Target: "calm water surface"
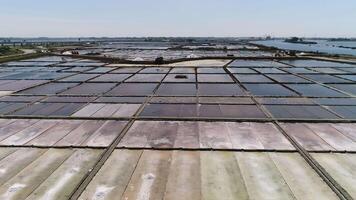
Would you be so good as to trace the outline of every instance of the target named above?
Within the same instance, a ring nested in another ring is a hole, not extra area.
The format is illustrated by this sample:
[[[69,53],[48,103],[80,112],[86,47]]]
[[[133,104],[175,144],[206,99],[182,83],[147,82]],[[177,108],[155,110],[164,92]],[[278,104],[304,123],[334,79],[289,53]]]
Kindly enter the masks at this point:
[[[354,49],[342,48],[338,46],[352,47],[356,47],[356,42],[353,41],[351,42],[343,41],[345,42],[339,41],[315,40],[311,40],[309,41],[314,41],[318,43],[319,44],[313,44],[309,45],[305,44],[301,44],[287,43],[282,40],[265,40],[263,41],[255,41],[251,43],[253,43],[267,46],[274,47],[287,50],[293,50],[311,52],[319,52],[333,54],[337,54],[352,55],[356,56],[356,49]]]

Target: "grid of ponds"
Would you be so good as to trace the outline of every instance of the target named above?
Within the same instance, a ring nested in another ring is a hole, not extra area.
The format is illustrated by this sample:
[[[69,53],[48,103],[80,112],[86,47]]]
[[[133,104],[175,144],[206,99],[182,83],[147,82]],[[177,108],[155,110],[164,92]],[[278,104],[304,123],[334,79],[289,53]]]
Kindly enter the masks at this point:
[[[35,59],[0,64],[0,170],[7,173],[0,173],[0,199],[96,199],[139,198],[164,199],[220,199],[222,195],[228,199],[337,199],[341,196],[356,196],[354,173],[356,145],[356,98],[355,87],[356,65],[310,60],[235,60],[222,67],[125,66],[118,67],[94,61],[53,57],[44,57]],[[332,189],[338,184],[341,189]]]
[[[273,56],[273,52],[265,50],[259,49],[258,47],[245,44],[241,45],[223,46],[216,45],[218,46],[185,46],[184,49],[176,49],[170,44],[165,44],[149,46],[142,46],[142,42],[141,45],[127,44],[109,44],[93,47],[85,48],[78,50],[78,53],[82,55],[91,54],[100,54],[97,56],[102,56],[130,60],[134,60],[138,61],[142,60],[151,61],[155,60],[158,57],[162,57],[166,60],[197,57],[212,57],[227,56],[231,55],[243,57],[266,56]],[[208,48],[210,50],[205,50]]]
[[[224,67],[168,67],[164,66],[122,67],[107,66],[103,63],[87,60],[65,60],[54,57],[1,64],[0,91],[11,93],[0,98],[0,114],[6,116],[50,116],[104,118],[170,119],[209,119],[294,120],[302,119],[307,120],[356,120],[356,78],[355,65],[341,63],[312,60],[283,60],[279,61],[265,60],[236,60]]]

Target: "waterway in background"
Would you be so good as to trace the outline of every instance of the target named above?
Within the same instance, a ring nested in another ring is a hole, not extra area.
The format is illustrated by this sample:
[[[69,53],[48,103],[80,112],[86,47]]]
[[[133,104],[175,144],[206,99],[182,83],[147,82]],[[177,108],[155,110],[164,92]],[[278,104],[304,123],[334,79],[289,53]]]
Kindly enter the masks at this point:
[[[290,43],[284,42],[284,40],[263,40],[259,41],[254,41],[250,43],[258,44],[271,47],[275,47],[281,49],[289,50],[293,50],[309,52],[318,52],[332,54],[336,54],[351,55],[356,56],[356,49],[351,49],[339,47],[339,46],[350,47],[356,47],[356,41],[339,41],[317,40],[306,40],[309,41],[317,42],[317,44],[302,44]]]

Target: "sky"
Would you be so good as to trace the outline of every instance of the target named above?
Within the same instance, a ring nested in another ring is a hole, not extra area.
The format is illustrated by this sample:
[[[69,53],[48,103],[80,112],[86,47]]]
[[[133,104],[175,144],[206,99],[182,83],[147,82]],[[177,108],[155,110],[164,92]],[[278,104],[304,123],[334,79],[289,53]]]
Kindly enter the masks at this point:
[[[307,37],[356,37],[356,0],[59,0],[55,1],[49,0],[0,0],[0,37],[146,37],[177,36],[188,37],[192,36],[201,37],[257,37],[270,35],[276,37],[288,37],[292,36]]]

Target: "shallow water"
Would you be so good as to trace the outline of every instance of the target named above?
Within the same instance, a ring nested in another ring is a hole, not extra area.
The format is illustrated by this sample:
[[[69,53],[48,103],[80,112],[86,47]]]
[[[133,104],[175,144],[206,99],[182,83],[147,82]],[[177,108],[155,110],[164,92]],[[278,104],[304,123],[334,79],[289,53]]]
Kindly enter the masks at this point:
[[[251,43],[253,43],[272,47],[281,48],[279,49],[293,50],[311,52],[320,52],[324,53],[335,54],[356,55],[356,50],[354,49],[341,48],[337,46],[350,46],[354,47],[356,46],[356,42],[331,42],[324,40],[316,40],[317,44],[313,45],[301,44],[287,43],[282,40],[267,40],[265,41],[256,41]]]

